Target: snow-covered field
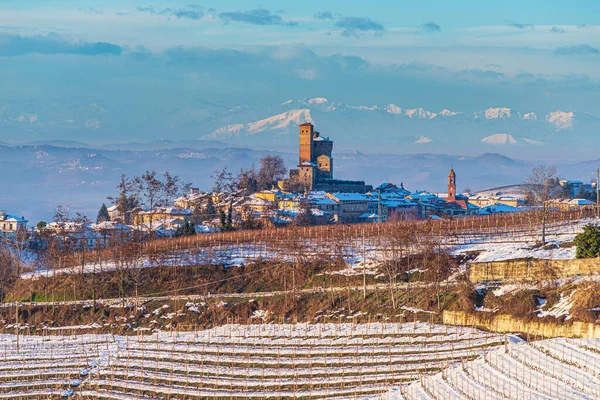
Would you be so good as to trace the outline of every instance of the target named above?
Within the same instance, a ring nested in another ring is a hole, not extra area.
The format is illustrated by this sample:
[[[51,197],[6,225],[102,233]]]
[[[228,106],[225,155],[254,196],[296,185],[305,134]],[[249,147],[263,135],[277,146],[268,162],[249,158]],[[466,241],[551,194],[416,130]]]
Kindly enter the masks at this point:
[[[600,339],[556,339],[526,342],[514,336],[501,336],[472,329],[419,323],[395,324],[366,324],[227,325],[209,330],[192,332],[156,332],[130,337],[106,335],[49,336],[26,336],[0,335],[0,398],[57,398],[71,396],[96,399],[201,398],[314,398],[431,400],[467,399],[600,399]]]
[[[569,339],[559,338],[528,343],[514,340],[496,349],[486,351],[483,357],[479,357],[475,360],[454,365],[438,373],[421,377],[418,382],[394,388],[383,398],[409,400],[484,399],[542,399],[546,400],[565,399],[600,399],[600,339]]]
[[[358,398],[375,394],[383,394],[394,388],[450,366],[481,357],[486,349],[505,345],[505,337],[468,328],[434,325],[416,322],[404,324],[363,324],[227,325],[209,330],[192,332],[157,332],[131,337],[103,335],[49,336],[19,336],[9,335],[0,335],[0,398],[46,398],[72,394],[86,398],[132,399],[157,398],[288,398]]]
[[[539,228],[529,232],[492,234],[483,236],[471,237],[462,237],[456,240],[453,250],[453,254],[458,255],[474,252],[479,253],[473,261],[478,262],[486,262],[528,258],[547,259],[574,259],[576,249],[575,245],[569,245],[582,230],[586,224],[599,224],[596,219],[584,219],[576,221],[552,224],[547,227],[546,246],[537,248],[536,244],[540,237]]]

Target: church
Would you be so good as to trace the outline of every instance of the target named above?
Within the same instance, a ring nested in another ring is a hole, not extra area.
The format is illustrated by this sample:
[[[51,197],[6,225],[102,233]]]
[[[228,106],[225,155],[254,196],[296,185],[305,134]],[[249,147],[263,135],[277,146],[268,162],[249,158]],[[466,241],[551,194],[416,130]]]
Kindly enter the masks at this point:
[[[448,190],[445,200],[448,206],[445,213],[451,215],[470,215],[475,213],[478,207],[470,204],[467,196],[461,194],[457,194],[456,183],[456,174],[452,166],[448,175],[448,186],[447,184]]]
[[[332,155],[333,147],[333,141],[328,138],[321,136],[319,132],[315,131],[313,123],[304,123],[299,126],[299,160],[297,169],[291,169],[289,178],[279,182],[280,189],[291,191],[318,191],[352,193],[365,193],[371,190],[373,186],[365,185],[365,181],[340,180],[334,178],[334,164]]]

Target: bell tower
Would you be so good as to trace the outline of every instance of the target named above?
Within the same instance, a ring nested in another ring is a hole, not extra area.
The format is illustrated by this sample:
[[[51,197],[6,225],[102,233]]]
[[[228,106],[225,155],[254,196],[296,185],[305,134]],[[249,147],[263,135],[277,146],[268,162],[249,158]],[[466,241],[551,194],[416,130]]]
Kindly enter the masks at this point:
[[[445,199],[449,202],[452,202],[456,200],[456,175],[453,169],[454,168],[451,168],[448,177],[448,192],[447,199]]]

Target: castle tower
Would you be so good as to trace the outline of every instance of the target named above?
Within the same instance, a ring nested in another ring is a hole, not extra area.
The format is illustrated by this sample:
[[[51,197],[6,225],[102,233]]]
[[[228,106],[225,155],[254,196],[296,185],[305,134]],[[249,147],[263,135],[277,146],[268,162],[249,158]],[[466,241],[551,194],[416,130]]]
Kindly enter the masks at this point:
[[[315,130],[313,137],[313,162],[316,166],[318,170],[317,173],[317,178],[324,179],[333,179],[333,161],[332,154],[333,142],[328,138],[322,136],[317,132]]]
[[[448,193],[446,201],[450,202],[454,202],[456,199],[456,175],[453,169],[454,168],[451,168],[448,177]]]
[[[313,162],[313,144],[314,126],[310,123],[305,123],[300,125],[299,130],[299,164],[307,162]]]

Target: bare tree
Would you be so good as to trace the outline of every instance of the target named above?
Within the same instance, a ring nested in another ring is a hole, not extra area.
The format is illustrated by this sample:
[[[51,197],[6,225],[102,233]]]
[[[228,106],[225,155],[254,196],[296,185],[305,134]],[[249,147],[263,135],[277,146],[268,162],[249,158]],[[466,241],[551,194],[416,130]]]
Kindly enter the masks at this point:
[[[210,177],[213,181],[212,192],[218,195],[224,193],[230,193],[234,191],[236,185],[234,177],[232,173],[227,170],[227,167],[225,167],[221,170],[216,171]]]
[[[533,207],[533,214],[536,220],[541,226],[541,244],[546,245],[546,230],[549,217],[552,210],[552,201],[558,198],[561,193],[560,187],[556,183],[556,176],[557,170],[554,165],[541,165],[533,168],[530,174],[525,179],[525,183],[523,187],[523,191],[527,199]]]
[[[0,301],[3,301],[16,282],[19,276],[20,260],[15,259],[14,255],[4,243],[0,243]]]
[[[227,170],[226,166],[221,171],[215,171],[215,175],[210,175],[214,182],[212,190],[214,195],[215,193],[219,199],[219,203],[226,199],[228,204],[226,214],[221,204],[219,204],[218,209],[223,230],[228,231],[233,229],[232,223],[233,221],[233,207],[234,199],[240,195],[239,191],[240,187],[240,181],[234,177],[232,173]],[[221,196],[225,196],[222,199]]]
[[[283,158],[280,156],[265,155],[261,160],[261,165],[260,169],[258,173],[258,189],[261,190],[270,189],[274,182],[283,178],[287,171]]]
[[[137,202],[151,211],[158,207],[167,207],[173,199],[187,190],[189,190],[190,184],[184,184],[180,181],[179,177],[166,171],[161,178],[156,171],[151,171],[147,170],[142,176],[134,176],[131,182],[131,189]],[[150,213],[149,229],[152,230],[153,220],[153,214]]]
[[[184,193],[189,191],[191,184],[189,183],[182,183],[178,175],[173,175],[168,171],[163,174],[165,179],[162,182],[162,187],[161,196],[160,200],[163,206],[169,205],[175,198]]]
[[[254,167],[248,168],[242,168],[238,174],[236,178],[238,182],[239,189],[246,195],[248,195],[257,192],[258,188],[257,173]]]
[[[24,260],[29,242],[30,236],[26,228],[25,227],[21,227],[11,234],[0,234],[0,251],[4,250],[5,256],[9,256],[13,259],[12,264],[15,266],[17,275],[20,275],[26,263]]]
[[[81,273],[83,277],[85,271],[86,259],[86,255],[89,249],[97,244],[93,244],[88,242],[88,232],[87,225],[89,225],[91,221],[88,217],[78,212],[77,212],[74,218],[73,218],[68,222],[72,222],[76,230],[75,235],[80,235],[79,240],[75,237],[75,250],[79,251],[80,259]]]
[[[163,194],[163,183],[157,176],[157,171],[147,171],[141,176],[137,176],[133,178],[134,186],[141,204],[143,204],[151,210],[160,205]]]

